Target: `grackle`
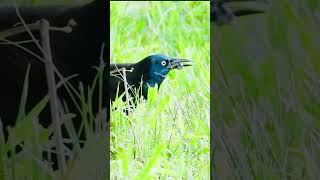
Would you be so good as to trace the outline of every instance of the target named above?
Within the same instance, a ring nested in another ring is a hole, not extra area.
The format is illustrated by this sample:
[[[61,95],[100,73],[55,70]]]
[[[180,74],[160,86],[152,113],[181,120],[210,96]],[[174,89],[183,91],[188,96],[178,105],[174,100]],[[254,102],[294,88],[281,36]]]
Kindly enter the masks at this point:
[[[259,3],[259,1],[257,0],[212,0],[214,1],[210,1],[211,11],[210,15],[211,21],[212,21],[218,25],[222,25],[229,24],[233,23],[236,19],[238,17],[248,15],[263,13],[264,11],[259,9],[247,8],[235,8],[229,7],[229,3],[230,4],[238,2],[250,2]]]
[[[107,59],[107,52],[106,47],[101,44],[109,44],[107,39],[109,34],[108,27],[109,22],[107,5],[107,1],[101,0],[95,0],[90,3],[79,6],[39,6],[17,7],[26,24],[31,24],[43,19],[49,20],[51,26],[58,27],[66,26],[69,21],[73,23],[72,32],[68,33],[56,31],[50,31],[51,48],[53,63],[62,76],[67,77],[73,75],[77,75],[69,81],[77,91],[81,81],[83,85],[85,93],[92,83],[97,74],[97,70],[94,67],[100,66],[100,57],[103,58],[105,68],[103,90],[106,91],[107,74],[109,67]],[[16,123],[20,100],[23,84],[28,66],[30,66],[27,103],[24,111],[28,112],[44,97],[48,94],[45,67],[44,63],[28,52],[24,48],[42,57],[44,56],[34,42],[27,41],[31,39],[28,33],[23,33],[3,38],[1,38],[1,33],[10,28],[21,26],[21,21],[15,7],[11,6],[0,6],[0,86],[0,114],[6,141],[8,137],[7,126],[13,127]],[[64,86],[58,88],[58,96],[63,106],[67,106],[68,112],[76,114],[72,121],[77,132],[78,132],[83,121],[79,111],[75,106]],[[46,128],[52,124],[49,103],[46,106],[39,116],[39,123]],[[95,88],[92,99],[92,109],[94,115],[98,110],[98,88]],[[109,103],[107,93],[103,93],[102,98],[103,106],[108,110]],[[33,31],[35,38],[41,41],[39,31]],[[10,44],[8,41],[18,42],[21,47]],[[63,130],[63,137],[68,137],[67,133]],[[83,132],[80,139],[84,138]],[[105,52],[102,56],[100,52]],[[55,81],[59,81],[58,76]],[[78,103],[81,101],[76,99]]]
[[[128,91],[130,93],[130,97],[134,98],[133,102],[135,102],[136,93],[139,88],[141,89],[140,93],[138,94],[147,99],[147,93],[149,87],[155,87],[157,83],[159,89],[161,84],[170,70],[177,69],[181,69],[184,67],[192,65],[190,60],[187,59],[173,58],[160,54],[154,54],[156,55],[151,55],[136,63],[130,64],[110,64],[110,70],[111,76],[109,79],[108,88],[110,88],[110,98],[113,102],[117,96],[117,94],[120,95],[125,91],[124,77],[123,70],[125,70],[126,74],[125,78],[127,83]],[[123,99],[125,100],[125,95]]]

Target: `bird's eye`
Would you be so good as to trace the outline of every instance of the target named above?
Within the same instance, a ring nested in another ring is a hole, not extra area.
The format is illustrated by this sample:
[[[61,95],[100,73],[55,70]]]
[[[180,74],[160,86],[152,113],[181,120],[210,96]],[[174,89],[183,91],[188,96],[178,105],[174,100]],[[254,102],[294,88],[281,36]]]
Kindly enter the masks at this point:
[[[167,64],[167,62],[166,61],[162,61],[161,64],[162,66],[166,66]]]

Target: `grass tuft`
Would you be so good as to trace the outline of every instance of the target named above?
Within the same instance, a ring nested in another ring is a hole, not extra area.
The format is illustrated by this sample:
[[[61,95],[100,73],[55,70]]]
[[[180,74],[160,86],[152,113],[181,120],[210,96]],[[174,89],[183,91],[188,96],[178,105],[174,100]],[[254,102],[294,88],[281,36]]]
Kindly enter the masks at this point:
[[[150,88],[147,101],[141,101],[130,116],[123,115],[124,104],[118,100],[113,105],[111,115],[111,150],[114,154],[111,160],[111,179],[122,179],[135,178],[139,179],[178,178],[209,179],[209,122],[210,80],[209,76],[210,24],[210,7],[209,2],[111,2],[111,63],[134,63],[151,54],[161,53],[174,57],[188,58],[193,61],[194,66],[170,72],[160,88]]]

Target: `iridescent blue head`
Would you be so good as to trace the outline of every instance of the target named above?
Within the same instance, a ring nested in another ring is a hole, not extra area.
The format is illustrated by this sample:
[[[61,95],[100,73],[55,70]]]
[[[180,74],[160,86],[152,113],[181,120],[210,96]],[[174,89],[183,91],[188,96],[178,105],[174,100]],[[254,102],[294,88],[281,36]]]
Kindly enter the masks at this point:
[[[182,68],[187,66],[191,66],[190,62],[192,62],[190,60],[177,58],[173,58],[166,56],[162,54],[155,54],[157,55],[152,55],[147,57],[143,60],[140,62],[145,63],[147,63],[148,67],[149,68],[146,68],[147,72],[144,74],[143,81],[143,88],[154,87],[157,83],[159,87],[160,85],[165,78],[168,73],[173,69],[182,69]]]

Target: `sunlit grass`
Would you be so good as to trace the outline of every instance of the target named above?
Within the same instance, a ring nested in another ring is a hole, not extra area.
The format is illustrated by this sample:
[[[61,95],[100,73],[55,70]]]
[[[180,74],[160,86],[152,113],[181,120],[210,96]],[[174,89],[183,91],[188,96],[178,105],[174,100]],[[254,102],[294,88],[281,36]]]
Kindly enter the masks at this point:
[[[193,61],[194,66],[171,72],[161,86],[159,90],[151,89],[148,101],[140,103],[130,116],[123,115],[122,110],[125,105],[120,99],[113,105],[118,109],[111,112],[111,150],[114,154],[111,160],[111,178],[115,179],[170,178],[182,178],[209,179],[209,103],[210,99],[209,84],[209,62],[210,39],[209,2],[111,2],[111,63],[134,63],[149,55],[159,53],[174,57],[188,58]]]

